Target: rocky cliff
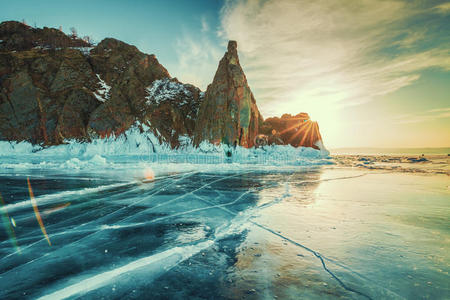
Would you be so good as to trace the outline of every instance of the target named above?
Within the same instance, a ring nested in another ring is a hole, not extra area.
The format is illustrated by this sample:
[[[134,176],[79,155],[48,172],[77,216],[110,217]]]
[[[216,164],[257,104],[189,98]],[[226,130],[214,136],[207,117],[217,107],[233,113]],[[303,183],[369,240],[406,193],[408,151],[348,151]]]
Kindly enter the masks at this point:
[[[0,139],[14,141],[24,140],[45,145],[61,144],[65,139],[89,140],[93,137],[102,137],[121,134],[138,121],[148,124],[161,141],[176,146],[178,142],[178,135],[186,134],[192,136],[200,99],[200,90],[192,85],[185,85],[170,77],[169,73],[158,61],[155,56],[142,53],[135,47],[111,38],[104,39],[95,47],[78,47],[88,45],[69,37],[55,29],[35,29],[17,22],[5,22],[0,24]]]
[[[323,148],[322,139],[317,122],[311,121],[309,115],[306,113],[301,113],[294,116],[285,113],[281,118],[275,117],[269,118],[264,121],[261,127],[261,133],[267,136],[269,144],[289,144],[295,147],[303,146],[306,147],[312,147],[316,149]]]
[[[205,93],[193,85],[182,83],[172,77],[153,55],[144,54],[135,47],[112,38],[106,38],[94,47],[76,37],[68,36],[56,29],[36,29],[18,22],[10,21],[0,23],[0,140],[19,141],[28,141],[35,144],[48,145],[60,144],[69,139],[88,141],[96,137],[118,136],[135,124],[146,124],[159,140],[175,148],[179,146],[181,137],[188,137],[197,145],[206,140],[211,142],[250,147],[264,143],[287,144],[314,147],[321,138],[317,124],[301,115],[263,120],[239,62],[236,42],[230,40],[227,51],[220,62],[212,83],[208,87]]]
[[[211,142],[222,142],[227,144],[238,145],[246,147],[253,147],[255,138],[257,135],[262,118],[257,107],[255,99],[248,85],[246,77],[240,65],[237,50],[237,43],[231,40],[228,44],[228,50],[220,62],[212,83],[208,87],[205,94],[205,99],[201,105],[195,133],[195,143],[199,143],[204,140],[208,140]]]

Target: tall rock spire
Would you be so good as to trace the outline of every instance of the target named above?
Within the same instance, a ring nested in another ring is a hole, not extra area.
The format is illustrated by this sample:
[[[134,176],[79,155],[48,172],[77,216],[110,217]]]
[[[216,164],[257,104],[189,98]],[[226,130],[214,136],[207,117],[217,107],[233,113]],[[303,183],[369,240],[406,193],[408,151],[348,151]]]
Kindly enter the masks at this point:
[[[244,147],[252,147],[262,119],[244,73],[239,63],[236,41],[229,41],[228,46],[228,50],[220,62],[213,81],[207,88],[204,101],[201,105],[195,131],[195,142],[197,145],[204,140],[208,140],[213,143],[220,142],[231,145],[240,145]]]

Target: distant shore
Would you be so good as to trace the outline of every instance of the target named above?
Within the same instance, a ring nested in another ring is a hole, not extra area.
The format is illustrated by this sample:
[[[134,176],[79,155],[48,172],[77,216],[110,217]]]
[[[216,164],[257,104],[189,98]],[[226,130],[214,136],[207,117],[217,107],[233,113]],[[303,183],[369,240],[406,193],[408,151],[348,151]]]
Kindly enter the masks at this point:
[[[350,147],[346,148],[334,148],[328,149],[332,155],[339,155],[343,154],[352,155],[423,155],[445,155],[450,154],[450,147],[442,147],[420,148],[388,148],[354,147]]]
[[[422,155],[412,154],[379,154],[330,154],[338,167],[351,168],[356,168],[370,170],[380,170],[404,173],[439,174],[450,176],[450,157],[446,154],[426,154]]]

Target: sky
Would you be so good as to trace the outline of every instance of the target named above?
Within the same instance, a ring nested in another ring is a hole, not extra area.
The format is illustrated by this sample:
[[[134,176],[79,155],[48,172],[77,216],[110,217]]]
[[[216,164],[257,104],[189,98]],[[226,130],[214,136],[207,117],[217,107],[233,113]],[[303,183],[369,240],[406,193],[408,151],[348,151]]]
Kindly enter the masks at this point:
[[[240,61],[263,117],[308,112],[312,120],[318,121],[325,145],[330,148],[351,147],[450,147],[450,1],[430,0],[316,0],[312,1],[292,0],[227,0],[117,1],[113,0],[79,1],[1,1],[0,20],[24,20],[31,26],[61,27],[68,33],[70,27],[75,27],[81,36],[88,35],[98,42],[107,37],[113,37],[137,46],[142,52],[155,54],[171,75],[186,83],[191,83],[204,90],[212,80],[218,64],[230,39],[237,41]]]

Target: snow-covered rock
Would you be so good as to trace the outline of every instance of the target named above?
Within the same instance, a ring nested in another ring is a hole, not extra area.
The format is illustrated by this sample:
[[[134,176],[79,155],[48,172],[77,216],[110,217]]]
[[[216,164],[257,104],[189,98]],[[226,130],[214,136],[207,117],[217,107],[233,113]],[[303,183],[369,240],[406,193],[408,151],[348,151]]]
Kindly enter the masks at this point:
[[[148,94],[146,97],[147,105],[151,105],[154,104],[158,105],[162,102],[167,101],[181,100],[177,102],[180,106],[189,104],[188,100],[193,98],[192,92],[188,90],[185,85],[176,81],[166,78],[158,80],[155,80],[151,86],[146,89]]]

